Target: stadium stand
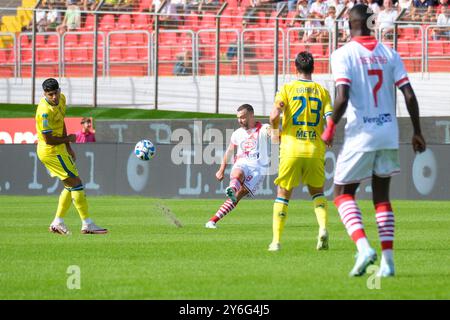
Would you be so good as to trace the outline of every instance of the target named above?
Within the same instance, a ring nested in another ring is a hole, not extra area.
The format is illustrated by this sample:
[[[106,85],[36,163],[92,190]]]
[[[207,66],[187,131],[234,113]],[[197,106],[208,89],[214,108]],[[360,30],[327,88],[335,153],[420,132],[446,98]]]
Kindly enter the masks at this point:
[[[119,75],[138,76],[150,75],[155,67],[154,11],[162,4],[159,0],[118,0],[99,8],[99,25],[98,58],[100,75],[107,76]],[[274,48],[274,27],[278,11],[284,3],[259,0],[230,0],[221,18],[220,57],[223,66],[221,74],[273,74]],[[223,0],[180,1],[173,0],[162,9],[160,18],[159,59],[159,76],[175,75],[174,69],[180,62],[180,54],[189,51],[194,73],[200,75],[213,75],[215,71],[216,13]],[[304,1],[299,0],[296,6],[288,6],[279,19],[279,50],[280,72],[293,73],[293,61],[297,52],[304,50],[310,51],[317,61],[316,72],[329,73],[329,57],[333,47],[333,35],[334,19],[327,10],[330,3],[340,9],[352,1],[327,1],[315,6],[315,14],[311,15],[313,9],[304,7]],[[404,23],[399,26],[398,50],[410,72],[433,71],[450,71],[450,27],[437,23],[448,15],[442,14],[442,5],[429,8],[410,7],[402,19]],[[86,12],[83,0],[70,0],[71,5],[79,6],[80,11],[81,23],[77,28],[62,31],[55,25],[46,27],[36,38],[38,75],[50,71],[63,76],[88,76],[92,74],[94,14]],[[28,76],[31,60],[30,24],[32,15],[30,9],[36,4],[36,0],[23,0],[13,4],[17,6],[17,15],[3,16],[2,21],[0,43],[0,77]],[[339,23],[339,46],[349,41],[345,15]],[[60,9],[66,9],[66,1],[48,0],[43,2],[39,10],[50,12],[49,3]],[[379,40],[392,46],[391,25],[377,33]],[[64,14],[56,22],[62,23]]]

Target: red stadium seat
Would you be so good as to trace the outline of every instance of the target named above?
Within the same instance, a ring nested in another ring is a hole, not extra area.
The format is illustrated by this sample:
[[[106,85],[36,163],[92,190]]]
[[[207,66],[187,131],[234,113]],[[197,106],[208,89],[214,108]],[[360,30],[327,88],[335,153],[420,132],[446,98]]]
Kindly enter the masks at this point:
[[[59,47],[59,39],[58,35],[54,34],[52,35],[48,35],[46,43],[47,47]]]
[[[142,46],[147,45],[148,41],[147,40],[147,35],[146,35],[142,33],[129,33],[131,34],[127,34],[127,39],[128,45],[137,46]]]
[[[79,62],[89,62],[88,51],[86,48],[80,48],[78,49],[72,49],[71,56],[73,57],[72,61]]]
[[[420,42],[415,42],[410,44],[410,51],[412,56],[417,57],[421,57],[422,55],[422,43]]]
[[[160,38],[159,40],[161,45],[173,45],[177,44],[177,34],[174,32],[161,32],[160,34]]]
[[[40,48],[41,47],[46,47],[46,41],[45,37],[47,36],[41,34],[37,34],[36,37],[36,47]]]
[[[203,17],[200,21],[200,23],[199,23],[202,29],[208,29],[215,28],[216,25],[215,16],[211,14],[207,14],[203,16]]]
[[[127,35],[123,33],[113,33],[115,34],[110,34],[110,45],[115,46],[126,46],[128,42],[127,39]]]
[[[122,52],[123,51],[119,48],[110,48],[109,53],[109,61],[117,62],[118,61],[123,61]]]
[[[397,46],[397,51],[402,57],[409,56],[410,52],[409,45],[407,42],[399,42]]]
[[[6,64],[8,60],[7,53],[7,51],[2,49],[0,49],[0,65],[2,64]]]
[[[428,55],[436,56],[440,56],[444,55],[444,49],[443,42],[441,41],[429,41],[428,44]]]
[[[22,35],[20,37],[20,44],[21,48],[27,48],[31,47],[31,42],[28,36]]]
[[[66,33],[64,36],[64,45],[67,47],[74,47],[78,46],[78,35],[76,34]]]
[[[83,31],[92,31],[94,28],[94,15],[90,14],[88,15],[87,16],[84,25]]]
[[[152,7],[152,4],[153,0],[140,0],[140,2],[138,10],[139,12],[146,11],[151,11]]]
[[[114,29],[115,29],[115,18],[113,14],[105,14],[100,20],[99,26],[99,30],[104,31],[110,31]]]
[[[130,30],[132,29],[131,16],[128,14],[122,14],[120,15],[119,16],[117,25],[117,29],[124,30]]]
[[[124,57],[125,61],[137,61],[139,60],[139,56],[137,48],[126,48]]]
[[[416,30],[413,28],[399,28],[399,37],[400,39],[409,40],[415,40],[416,38]]]
[[[55,49],[47,49],[43,50],[38,50],[37,53],[37,62],[42,62],[47,63],[54,62],[58,62],[58,51]]]
[[[146,30],[151,29],[151,24],[149,19],[147,15],[134,15],[134,19],[133,28],[139,30]]]

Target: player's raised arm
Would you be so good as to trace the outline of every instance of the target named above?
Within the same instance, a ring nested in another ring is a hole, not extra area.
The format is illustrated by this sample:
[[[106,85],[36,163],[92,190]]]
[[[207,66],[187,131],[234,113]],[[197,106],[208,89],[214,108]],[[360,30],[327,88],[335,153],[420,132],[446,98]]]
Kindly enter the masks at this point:
[[[235,149],[235,145],[231,142],[228,147],[222,160],[222,161],[221,165],[219,169],[216,173],[216,176],[217,180],[222,181],[224,178],[224,173],[229,160],[234,154]]]
[[[400,89],[404,95],[405,101],[407,108],[409,114],[413,125],[413,131],[412,144],[414,152],[421,152],[425,151],[426,147],[425,139],[423,137],[421,131],[419,115],[419,111],[418,102],[415,94],[411,85],[409,83],[400,87]]]

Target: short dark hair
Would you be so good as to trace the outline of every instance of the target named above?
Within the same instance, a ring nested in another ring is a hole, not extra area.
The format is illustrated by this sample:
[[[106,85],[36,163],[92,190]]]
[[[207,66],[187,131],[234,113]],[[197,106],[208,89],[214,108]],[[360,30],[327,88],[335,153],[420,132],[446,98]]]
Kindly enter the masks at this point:
[[[314,70],[314,59],[311,53],[307,52],[308,51],[305,51],[298,53],[295,60],[295,65],[298,72],[308,74],[312,74]]]
[[[59,84],[57,80],[53,78],[49,78],[45,80],[42,85],[44,91],[47,92],[54,91],[59,89]]]
[[[91,118],[87,117],[83,117],[81,121],[81,124],[84,124],[86,122],[92,122]]]
[[[253,107],[249,104],[244,104],[240,106],[237,110],[237,112],[243,111],[244,109],[248,111],[249,112],[254,113],[254,111]]]

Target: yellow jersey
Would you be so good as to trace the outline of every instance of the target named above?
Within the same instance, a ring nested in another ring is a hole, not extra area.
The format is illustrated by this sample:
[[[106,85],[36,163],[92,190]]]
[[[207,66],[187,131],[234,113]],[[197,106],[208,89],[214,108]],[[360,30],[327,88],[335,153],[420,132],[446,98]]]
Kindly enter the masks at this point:
[[[325,145],[320,136],[324,130],[325,118],[332,113],[331,101],[329,92],[321,85],[313,81],[300,79],[283,85],[276,95],[275,102],[283,102],[283,108],[280,150],[280,157],[324,158],[326,149]]]
[[[67,152],[65,144],[55,145],[49,145],[45,142],[44,133],[52,133],[53,136],[59,137],[63,137],[64,119],[66,111],[66,97],[61,93],[59,103],[57,106],[53,106],[47,102],[44,96],[40,101],[37,108],[35,117],[36,123],[36,130],[38,137],[38,143],[37,150],[39,155],[60,155]]]

